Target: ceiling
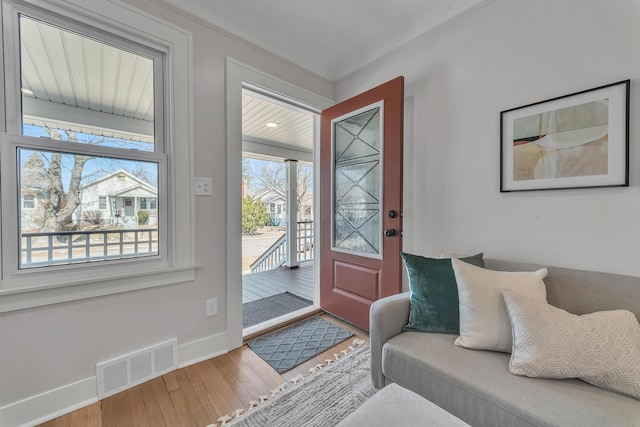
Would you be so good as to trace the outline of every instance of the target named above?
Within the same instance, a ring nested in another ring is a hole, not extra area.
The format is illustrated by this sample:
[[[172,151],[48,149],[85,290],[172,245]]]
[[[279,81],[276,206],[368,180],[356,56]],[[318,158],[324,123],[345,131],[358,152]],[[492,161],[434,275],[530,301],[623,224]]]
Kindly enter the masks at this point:
[[[248,41],[331,81],[336,81],[420,35],[437,30],[448,23],[492,2],[494,0],[404,0],[398,1],[378,0],[164,0],[156,0],[207,22],[225,31]]]

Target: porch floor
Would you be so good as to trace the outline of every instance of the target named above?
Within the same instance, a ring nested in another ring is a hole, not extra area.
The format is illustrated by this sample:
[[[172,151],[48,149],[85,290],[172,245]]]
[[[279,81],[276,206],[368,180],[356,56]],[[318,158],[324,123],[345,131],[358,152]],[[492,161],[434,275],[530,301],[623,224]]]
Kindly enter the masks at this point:
[[[244,275],[242,279],[243,293],[243,304],[249,302],[261,299],[288,291],[300,297],[313,301],[313,262],[301,262],[298,269],[279,268],[272,270],[263,272]]]

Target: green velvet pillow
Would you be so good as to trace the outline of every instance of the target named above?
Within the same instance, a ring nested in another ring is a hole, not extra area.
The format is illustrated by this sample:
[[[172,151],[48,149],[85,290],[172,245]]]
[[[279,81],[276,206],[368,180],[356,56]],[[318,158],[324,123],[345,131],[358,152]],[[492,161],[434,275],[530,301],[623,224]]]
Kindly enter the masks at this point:
[[[428,258],[406,253],[402,253],[408,273],[410,290],[411,290],[409,323],[403,327],[403,331],[413,331],[451,333],[458,334],[460,328],[458,289],[450,258]],[[459,259],[479,267],[484,267],[483,253],[468,257]]]

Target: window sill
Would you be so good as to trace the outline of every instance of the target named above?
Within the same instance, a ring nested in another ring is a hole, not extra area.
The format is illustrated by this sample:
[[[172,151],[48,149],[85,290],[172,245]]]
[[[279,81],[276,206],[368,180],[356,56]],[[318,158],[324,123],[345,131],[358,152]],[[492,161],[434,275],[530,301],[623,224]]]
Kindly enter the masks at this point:
[[[150,288],[195,281],[195,272],[200,266],[194,265],[192,266],[157,269],[149,271],[123,274],[106,277],[84,277],[83,279],[61,283],[50,283],[46,285],[28,288],[15,287],[7,289],[0,289],[0,313],[8,312],[78,300]]]

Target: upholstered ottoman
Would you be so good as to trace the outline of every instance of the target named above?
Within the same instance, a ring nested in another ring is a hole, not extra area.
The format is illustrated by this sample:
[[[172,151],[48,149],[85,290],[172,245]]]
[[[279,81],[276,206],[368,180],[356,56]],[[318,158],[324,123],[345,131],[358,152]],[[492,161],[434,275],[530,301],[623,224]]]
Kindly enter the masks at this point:
[[[338,424],[338,427],[392,426],[397,427],[412,427],[419,426],[442,427],[469,427],[469,425],[419,395],[392,382],[381,390],[346,418]]]

